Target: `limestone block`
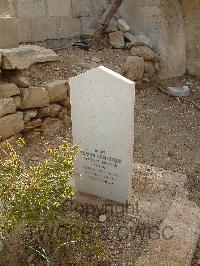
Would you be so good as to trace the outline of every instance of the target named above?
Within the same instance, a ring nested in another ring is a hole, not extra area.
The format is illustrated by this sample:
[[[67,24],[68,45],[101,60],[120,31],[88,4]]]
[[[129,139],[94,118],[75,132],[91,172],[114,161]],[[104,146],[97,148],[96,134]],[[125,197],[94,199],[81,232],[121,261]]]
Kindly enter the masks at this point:
[[[48,91],[44,88],[40,87],[31,87],[27,88],[21,88],[22,101],[22,105],[21,109],[26,109],[31,108],[48,106],[50,100]]]
[[[128,57],[123,70],[123,74],[128,78],[131,80],[136,81],[142,79],[144,72],[144,61],[143,57],[134,56],[130,56]]]
[[[94,15],[94,8],[93,1],[91,0],[81,0],[83,1],[77,0],[72,0],[72,11],[73,17],[79,17],[90,16]]]
[[[161,58],[160,70],[160,74],[161,78],[165,78],[178,76],[184,74],[186,70],[186,53],[185,30],[185,26],[182,9],[178,0],[155,0],[151,1],[143,0],[138,0],[132,1],[128,0],[124,0],[120,8],[119,13],[127,22],[130,26],[132,32],[137,32],[135,33],[143,32],[152,42],[154,50],[159,53]]]
[[[33,42],[43,41],[49,39],[57,39],[56,24],[57,26],[57,17],[35,17],[31,18],[31,31],[32,35],[31,40]]]
[[[55,118],[46,118],[42,124],[42,129],[44,134],[52,135],[56,133],[62,129],[64,125],[59,119]]]
[[[68,94],[68,89],[66,85],[67,81],[68,80],[55,80],[55,81],[44,83],[42,86],[49,92],[50,100],[51,103],[58,102],[66,98],[67,98]]]
[[[145,59],[144,60],[154,61],[155,57],[155,53],[149,48],[145,46],[138,46],[136,47],[132,47],[131,51],[130,51],[132,55],[137,56],[141,56]]]
[[[0,139],[6,138],[7,137],[12,136],[20,132],[24,129],[23,112],[18,112],[16,113],[7,115],[0,118]]]
[[[124,19],[118,19],[118,27],[120,31],[126,32],[130,30],[130,27],[129,26]]]
[[[20,17],[39,17],[44,16],[46,15],[45,6],[45,0],[19,0],[21,1],[17,1],[17,5],[18,15]]]
[[[125,44],[124,41],[124,33],[121,31],[116,31],[118,32],[113,32],[109,34],[110,45],[115,48],[123,48]]]
[[[7,48],[18,47],[19,44],[18,39],[18,20],[17,18],[9,17],[4,17],[0,18],[0,48]]]
[[[5,98],[20,94],[20,90],[19,89],[15,84],[4,82],[0,82],[0,98]]]
[[[11,98],[0,98],[0,117],[1,117],[7,114],[14,113],[16,112],[16,106],[14,100]]]
[[[56,117],[59,113],[61,109],[61,106],[57,104],[52,104],[47,107],[45,107],[38,109],[37,113],[38,117],[42,118],[43,117],[52,117],[52,118]]]
[[[17,109],[20,109],[22,104],[21,97],[19,96],[16,96],[12,97],[15,103]]]
[[[0,49],[0,53],[2,56],[2,68],[5,69],[19,69],[21,70],[29,68],[32,65],[38,62],[57,61],[59,57],[56,54],[53,50],[49,49],[45,49],[45,48],[34,45],[22,45],[17,48],[7,49]]]
[[[18,34],[20,42],[31,42],[32,40],[32,34],[31,23],[31,19],[27,17],[21,17],[23,18],[19,18],[18,21],[19,25],[18,30]]]
[[[62,17],[57,17],[56,31],[57,33],[57,39],[73,37],[79,37],[81,34],[81,24],[80,19],[76,18]]]
[[[95,13],[95,15],[98,15],[100,17],[107,9],[109,5],[108,1],[104,0],[93,0],[94,7]]]
[[[81,22],[82,30],[82,34],[86,33],[87,31],[93,29],[94,31],[97,27],[99,19],[99,17],[95,16],[91,16],[87,17],[82,17],[80,18]]]
[[[47,0],[48,15],[51,16],[65,16],[70,17],[72,12],[71,11],[71,0]]]

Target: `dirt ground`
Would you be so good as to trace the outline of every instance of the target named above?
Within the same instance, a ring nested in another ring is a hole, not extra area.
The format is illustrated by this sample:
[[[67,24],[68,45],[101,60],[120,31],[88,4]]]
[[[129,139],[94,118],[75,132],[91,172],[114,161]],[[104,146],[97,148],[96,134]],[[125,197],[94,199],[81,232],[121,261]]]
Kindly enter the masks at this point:
[[[136,89],[135,116],[135,121],[133,121],[135,128],[134,162],[138,163],[183,173],[187,174],[188,180],[188,187],[190,191],[191,198],[200,205],[200,110],[192,102],[200,106],[200,80],[188,75],[182,77],[169,80],[155,82],[148,84],[146,88],[140,89]],[[31,67],[27,73],[33,85],[37,85],[43,82],[58,79],[67,79],[78,74],[90,64],[93,57],[99,58],[101,64],[121,74],[123,66],[128,55],[128,51],[118,50],[107,48],[100,52],[88,51],[84,51],[77,48],[55,50],[60,55],[61,61],[57,62],[36,65]],[[47,142],[53,144],[58,145],[62,139],[68,137],[71,139],[71,134],[70,129],[63,132],[59,135],[43,139],[40,143],[27,146],[24,151],[24,157],[28,163],[39,160],[45,156],[43,147]],[[122,250],[135,250],[138,256],[145,244],[140,242],[134,242],[134,249],[129,242],[115,241],[111,238],[108,242],[112,262],[116,259]],[[161,91],[158,87],[172,86],[189,85],[191,89],[191,95],[184,100],[169,96]],[[130,220],[123,221],[122,217],[118,217],[118,222],[109,216],[108,220],[101,226],[101,230],[108,227],[116,229],[116,225],[121,226],[124,222],[129,224]],[[127,256],[135,256],[129,252]],[[117,265],[110,262],[107,265]],[[126,256],[126,252],[123,252],[123,256]],[[38,266],[43,264],[34,264]]]

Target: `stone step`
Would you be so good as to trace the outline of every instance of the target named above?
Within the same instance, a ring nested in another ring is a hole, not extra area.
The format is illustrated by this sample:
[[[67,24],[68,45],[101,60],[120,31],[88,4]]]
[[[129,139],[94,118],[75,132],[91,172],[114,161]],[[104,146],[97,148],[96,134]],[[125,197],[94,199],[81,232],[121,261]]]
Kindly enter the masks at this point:
[[[153,266],[151,265],[160,266],[160,265],[167,266],[189,266],[191,263],[199,237],[200,221],[200,210],[198,206],[193,202],[187,199],[187,193],[178,193],[170,208],[165,219],[160,226],[160,230],[162,237],[159,239],[150,241],[149,247],[147,253],[139,258],[134,265],[139,266]]]

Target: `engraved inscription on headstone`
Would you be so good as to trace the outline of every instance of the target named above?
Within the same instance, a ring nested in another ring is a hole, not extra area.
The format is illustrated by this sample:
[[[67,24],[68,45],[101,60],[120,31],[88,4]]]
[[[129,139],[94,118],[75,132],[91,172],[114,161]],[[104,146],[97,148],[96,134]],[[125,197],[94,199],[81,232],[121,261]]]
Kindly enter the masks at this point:
[[[78,191],[83,192],[121,203],[125,203],[130,200],[132,182],[133,164],[134,120],[134,104],[135,86],[133,82],[114,72],[102,66],[70,79],[70,92],[72,111],[72,125],[73,143],[80,146],[80,150],[75,165],[75,185]]]

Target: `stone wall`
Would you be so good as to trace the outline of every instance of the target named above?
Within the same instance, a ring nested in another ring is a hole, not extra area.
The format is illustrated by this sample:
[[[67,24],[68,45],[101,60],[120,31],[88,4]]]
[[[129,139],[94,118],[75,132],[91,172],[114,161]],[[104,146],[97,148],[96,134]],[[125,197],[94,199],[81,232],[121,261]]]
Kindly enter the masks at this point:
[[[187,71],[191,74],[200,75],[200,18],[200,0],[125,0],[120,10],[119,14],[130,24],[132,33],[144,32],[152,41],[154,50],[161,54],[161,68],[160,75],[165,78],[170,77],[179,76],[183,74]],[[25,43],[34,42],[45,42],[47,46],[52,47],[66,46],[68,38],[78,37],[83,34],[89,34],[94,32],[100,17],[109,4],[110,0],[9,0],[0,0],[0,48],[14,47],[19,42]]]

